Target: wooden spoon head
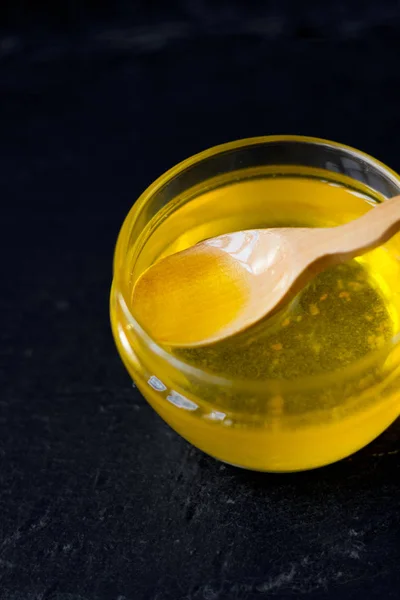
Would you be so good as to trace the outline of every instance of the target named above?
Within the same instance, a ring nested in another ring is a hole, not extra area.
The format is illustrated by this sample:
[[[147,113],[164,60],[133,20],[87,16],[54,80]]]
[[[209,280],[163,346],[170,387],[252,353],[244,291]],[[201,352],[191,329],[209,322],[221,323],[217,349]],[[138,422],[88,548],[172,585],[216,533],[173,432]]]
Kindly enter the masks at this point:
[[[193,247],[163,259],[148,269],[139,279],[134,288],[132,302],[134,315],[145,329],[157,342],[170,346],[189,347],[207,345],[229,337],[249,327],[276,309],[288,294],[298,274],[297,247],[289,242],[294,229],[267,229],[242,231],[220,236],[200,243]]]

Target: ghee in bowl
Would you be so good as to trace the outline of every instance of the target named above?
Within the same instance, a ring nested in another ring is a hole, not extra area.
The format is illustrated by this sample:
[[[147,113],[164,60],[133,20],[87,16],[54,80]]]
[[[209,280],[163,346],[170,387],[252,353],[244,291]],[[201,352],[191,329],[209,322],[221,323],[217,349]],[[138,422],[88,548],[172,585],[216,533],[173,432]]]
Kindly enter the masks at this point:
[[[127,216],[117,244],[111,302],[111,317],[115,339],[123,360],[144,396],[163,418],[186,439],[216,458],[246,468],[269,471],[294,471],[322,466],[351,454],[382,432],[399,414],[398,392],[400,357],[398,338],[400,303],[400,236],[362,257],[324,271],[296,296],[290,306],[246,331],[213,345],[195,348],[160,347],[137,322],[132,307],[133,288],[138,277],[157,260],[210,237],[245,229],[294,226],[323,227],[338,225],[359,217],[377,203],[399,192],[400,182],[398,176],[370,157],[349,148],[321,140],[293,137],[275,137],[246,140],[211,149],[175,167],[149,188]],[[215,319],[223,322],[224,306],[215,306]],[[166,293],[164,317],[167,321],[172,309]],[[192,330],[205,327],[193,314]]]

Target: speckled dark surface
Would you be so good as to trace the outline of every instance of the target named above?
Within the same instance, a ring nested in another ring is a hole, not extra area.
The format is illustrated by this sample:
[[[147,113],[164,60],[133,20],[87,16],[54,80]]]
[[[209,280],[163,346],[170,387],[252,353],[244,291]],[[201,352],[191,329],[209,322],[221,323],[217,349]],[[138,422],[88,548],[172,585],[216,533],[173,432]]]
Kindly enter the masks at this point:
[[[272,41],[262,33],[157,37],[154,45],[120,28],[113,42],[94,47],[93,38],[68,39],[43,37],[37,45],[13,31],[3,37],[0,84],[0,244],[2,252],[0,359],[0,600],[261,600],[265,598],[370,599],[400,598],[400,427],[396,423],[381,438],[350,459],[316,472],[285,476],[252,474],[219,464],[186,444],[159,419],[132,385],[115,351],[108,323],[108,296],[113,246],[122,219],[139,193],[160,173],[184,157],[211,145],[244,136],[272,133],[299,133],[331,138],[360,147],[400,171],[399,133],[400,77],[395,58],[399,43],[388,38],[372,48],[363,40],[314,42],[280,38]]]

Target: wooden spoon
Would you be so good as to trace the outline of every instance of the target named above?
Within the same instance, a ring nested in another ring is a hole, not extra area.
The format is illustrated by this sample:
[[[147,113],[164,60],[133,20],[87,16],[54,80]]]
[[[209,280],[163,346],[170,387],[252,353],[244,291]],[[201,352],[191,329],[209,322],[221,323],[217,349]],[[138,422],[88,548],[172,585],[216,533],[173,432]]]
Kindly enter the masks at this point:
[[[367,252],[384,243],[400,230],[400,195],[376,206],[359,218],[343,225],[329,228],[276,228],[240,231],[206,240],[188,249],[164,258],[144,272],[135,285],[132,298],[133,315],[156,341],[172,346],[198,346],[207,345],[239,333],[280,308],[287,302],[319,272],[332,265],[342,263]]]

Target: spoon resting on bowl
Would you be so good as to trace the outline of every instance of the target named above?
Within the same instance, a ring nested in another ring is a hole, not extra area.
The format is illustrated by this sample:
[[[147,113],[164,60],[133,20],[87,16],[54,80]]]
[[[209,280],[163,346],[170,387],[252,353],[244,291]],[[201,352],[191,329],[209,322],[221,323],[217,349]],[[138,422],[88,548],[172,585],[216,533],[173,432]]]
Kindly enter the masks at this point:
[[[133,289],[132,302],[133,315],[155,341],[168,346],[191,347],[208,345],[223,340],[239,333],[280,309],[318,273],[330,266],[345,262],[383,244],[400,230],[400,195],[376,206],[360,217],[343,225],[326,228],[305,228],[297,227],[245,230],[219,236],[201,242],[187,249],[164,258],[150,267],[140,276]]]

